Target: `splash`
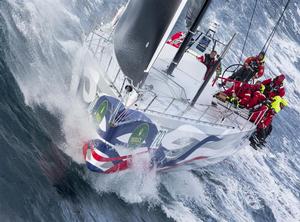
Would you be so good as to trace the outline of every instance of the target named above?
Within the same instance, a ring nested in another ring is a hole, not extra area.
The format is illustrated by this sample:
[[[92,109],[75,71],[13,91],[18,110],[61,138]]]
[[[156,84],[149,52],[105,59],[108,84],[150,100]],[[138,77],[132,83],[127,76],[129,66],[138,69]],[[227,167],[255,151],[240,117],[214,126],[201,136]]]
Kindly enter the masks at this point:
[[[130,170],[122,172],[115,173],[110,175],[100,175],[97,177],[92,177],[92,184],[94,184],[99,193],[108,192],[112,192],[117,194],[128,203],[150,203],[150,205],[155,205],[160,203],[159,195],[158,190],[158,186],[160,182],[160,178],[157,174],[155,169],[150,169],[151,157],[149,153],[145,153],[144,155],[133,155],[132,161],[131,165]]]
[[[97,67],[93,64],[87,63],[88,57],[88,53],[84,47],[84,41],[83,32],[79,18],[74,14],[73,9],[68,2],[56,0],[51,0],[39,1],[35,0],[29,1],[21,1],[9,0],[9,5],[10,13],[4,15],[11,32],[10,48],[12,53],[17,61],[11,61],[11,67],[25,98],[25,102],[31,107],[40,106],[44,107],[60,120],[62,127],[61,131],[67,141],[63,144],[58,144],[63,150],[77,162],[82,163],[81,147],[84,142],[91,138],[95,138],[96,132],[93,126],[89,121],[89,117],[86,111],[86,105],[82,104],[80,97],[76,96],[75,92],[71,90],[73,85],[83,72],[90,71],[96,72]],[[97,4],[102,4],[99,0]]]

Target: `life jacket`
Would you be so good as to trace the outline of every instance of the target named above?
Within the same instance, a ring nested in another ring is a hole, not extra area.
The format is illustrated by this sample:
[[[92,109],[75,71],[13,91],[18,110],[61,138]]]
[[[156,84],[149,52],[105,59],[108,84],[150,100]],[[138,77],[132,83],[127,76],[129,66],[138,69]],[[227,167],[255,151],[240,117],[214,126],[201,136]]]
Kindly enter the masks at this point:
[[[272,99],[275,100],[271,103],[270,107],[277,113],[279,113],[281,111],[282,107],[283,106],[287,106],[288,104],[287,100],[286,100],[279,96],[276,96]]]

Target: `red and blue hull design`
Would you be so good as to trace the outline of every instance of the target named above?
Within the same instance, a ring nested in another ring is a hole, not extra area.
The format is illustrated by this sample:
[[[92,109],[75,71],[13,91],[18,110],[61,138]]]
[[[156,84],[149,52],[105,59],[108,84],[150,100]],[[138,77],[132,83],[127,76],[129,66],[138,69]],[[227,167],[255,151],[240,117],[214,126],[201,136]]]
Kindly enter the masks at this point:
[[[106,148],[103,149],[96,145],[101,145],[102,143],[99,144],[99,140],[92,140],[83,145],[83,155],[86,162],[86,165],[88,169],[94,172],[106,174],[109,174],[114,173],[120,171],[126,170],[131,167],[132,159],[132,155],[125,155],[121,156],[113,149],[109,150]],[[135,154],[138,155],[144,154],[149,151],[142,151],[142,152]]]
[[[158,171],[174,169],[180,166],[184,169],[194,169],[221,161],[235,152],[240,149],[243,144],[241,141],[246,141],[251,131],[242,132],[230,129],[225,130],[222,128],[214,127],[207,125],[201,126],[194,126],[186,124],[180,125],[176,128],[165,129],[164,134],[161,134],[162,130],[155,124],[142,112],[125,108],[123,104],[118,99],[108,96],[101,96],[95,103],[91,112],[99,137],[88,141],[83,147],[83,155],[88,169],[94,172],[108,174],[126,170],[131,167],[133,158],[138,158],[147,153],[150,157],[149,168],[155,167]],[[209,132],[215,132],[214,136]]]

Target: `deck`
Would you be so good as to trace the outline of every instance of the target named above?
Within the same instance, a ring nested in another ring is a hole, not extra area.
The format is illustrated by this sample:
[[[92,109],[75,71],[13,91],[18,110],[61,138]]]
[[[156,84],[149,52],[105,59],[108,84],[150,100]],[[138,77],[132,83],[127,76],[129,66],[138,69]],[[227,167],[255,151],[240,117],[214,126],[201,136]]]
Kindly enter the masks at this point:
[[[185,53],[182,61],[175,70],[172,76],[167,75],[165,71],[170,63],[176,52],[176,48],[166,44],[150,71],[143,88],[139,89],[140,99],[134,104],[133,108],[144,112],[148,115],[160,122],[165,120],[167,124],[178,122],[191,124],[196,126],[200,124],[205,125],[212,125],[221,129],[233,129],[239,131],[247,131],[255,129],[256,126],[248,120],[249,113],[245,110],[235,108],[230,104],[223,103],[212,98],[216,92],[220,91],[216,85],[208,84],[206,88],[194,107],[190,107],[190,102],[203,82],[203,78],[206,71],[206,67],[198,61],[193,53]],[[125,98],[124,86],[131,81],[123,75],[119,67],[113,51],[113,46],[108,35],[99,31],[95,31],[86,38],[87,46],[99,62],[101,69],[99,73],[106,81],[109,84],[110,92],[102,92],[110,94],[114,93],[116,97]],[[216,105],[212,105],[213,99],[214,101]],[[104,87],[98,86],[99,89]]]

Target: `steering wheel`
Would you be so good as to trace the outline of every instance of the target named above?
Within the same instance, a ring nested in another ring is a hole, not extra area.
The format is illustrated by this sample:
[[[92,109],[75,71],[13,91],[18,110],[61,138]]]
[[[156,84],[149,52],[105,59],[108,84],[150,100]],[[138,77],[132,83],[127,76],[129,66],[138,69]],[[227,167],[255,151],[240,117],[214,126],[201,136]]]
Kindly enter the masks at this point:
[[[242,64],[233,64],[229,66],[223,71],[221,78],[221,84],[225,91],[228,87],[226,85],[226,84],[228,77],[232,76],[235,72],[243,66]]]

